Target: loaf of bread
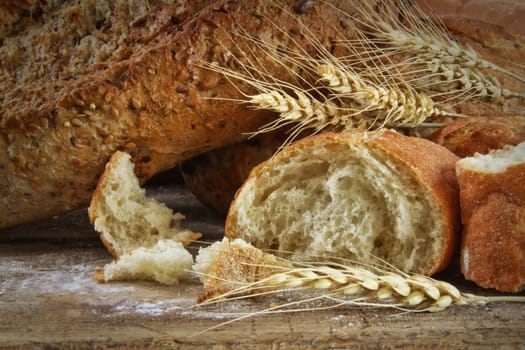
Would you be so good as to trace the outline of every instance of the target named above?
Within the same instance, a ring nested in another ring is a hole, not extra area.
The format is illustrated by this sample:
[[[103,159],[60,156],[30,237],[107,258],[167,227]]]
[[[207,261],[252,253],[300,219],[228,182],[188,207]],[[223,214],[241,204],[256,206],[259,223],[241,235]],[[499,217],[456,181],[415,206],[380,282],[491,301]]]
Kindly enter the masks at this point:
[[[473,156],[476,153],[486,154],[491,150],[503,148],[506,145],[517,145],[525,140],[525,114],[518,116],[492,117],[476,117],[462,118],[451,122],[431,135],[431,140],[447,148],[461,158]]]
[[[259,248],[269,248],[293,253],[296,258],[311,258],[333,256],[371,262],[373,255],[405,271],[430,275],[446,267],[455,253],[460,224],[459,213],[458,188],[455,172],[455,163],[459,158],[443,147],[424,139],[405,136],[389,130],[375,132],[326,133],[304,139],[288,146],[271,158],[253,169],[249,177],[237,193],[226,219],[225,235],[231,239],[241,238]]]
[[[0,228],[59,214],[88,204],[104,165],[116,150],[124,150],[132,155],[137,175],[142,181],[193,156],[243,139],[245,132],[253,131],[273,118],[275,114],[262,110],[256,111],[235,101],[244,98],[240,91],[249,92],[250,88],[201,66],[203,62],[215,62],[220,66],[243,70],[242,62],[256,57],[269,73],[287,80],[290,69],[271,59],[265,59],[264,52],[303,47],[313,55],[315,51],[298,24],[299,19],[316,42],[329,45],[348,34],[348,16],[337,8],[350,11],[351,3],[341,0],[330,3],[314,2],[312,6],[297,6],[296,1],[282,0],[270,2],[259,0],[218,0],[201,9],[207,1],[188,2],[194,10],[189,10],[175,4],[156,7],[153,2],[101,2],[83,0],[52,6],[33,24],[16,33],[8,28],[17,28],[15,23],[5,25],[6,37],[2,38],[0,83]],[[279,44],[264,48],[247,40],[235,40],[236,33]],[[332,25],[326,26],[327,17]]]
[[[525,141],[516,146],[510,146],[484,155],[478,154],[472,157],[464,158],[457,162],[457,174],[460,190],[461,216],[464,228],[462,237],[461,258],[461,269],[466,278],[485,288],[492,288],[506,292],[516,292],[522,289],[525,283]]]

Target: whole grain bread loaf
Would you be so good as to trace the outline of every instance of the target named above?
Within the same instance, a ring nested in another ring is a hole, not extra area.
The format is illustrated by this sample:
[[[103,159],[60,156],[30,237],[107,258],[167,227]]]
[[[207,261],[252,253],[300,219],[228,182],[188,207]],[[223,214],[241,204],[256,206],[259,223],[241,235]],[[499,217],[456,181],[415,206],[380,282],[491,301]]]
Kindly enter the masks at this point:
[[[459,158],[443,147],[424,139],[405,136],[390,130],[374,132],[338,133],[324,133],[304,139],[284,148],[274,156],[253,169],[249,177],[237,193],[226,218],[225,235],[231,239],[240,238],[262,249],[272,249],[292,253],[295,258],[308,259],[333,256],[371,262],[373,255],[405,271],[430,275],[446,267],[454,255],[460,227],[458,189],[454,165]]]
[[[124,150],[131,154],[139,177],[143,181],[155,174],[197,154],[242,140],[244,132],[253,131],[274,117],[268,111],[254,111],[234,101],[218,100],[214,98],[238,99],[242,97],[237,86],[219,74],[198,66],[203,62],[214,62],[232,69],[240,69],[246,56],[259,57],[268,71],[285,79],[288,71],[274,61],[265,62],[260,47],[231,38],[242,29],[243,35],[255,36],[261,40],[279,41],[280,45],[268,49],[281,50],[300,45],[311,52],[301,28],[308,28],[318,42],[330,46],[349,28],[339,19],[347,15],[328,4],[316,2],[311,6],[297,6],[296,1],[226,0],[213,1],[201,10],[207,1],[190,2],[183,6],[178,4],[158,6],[153,2],[100,2],[82,0],[62,2],[56,9],[53,5],[23,30],[14,22],[3,24],[5,35],[2,39],[0,92],[0,228],[63,213],[87,204],[106,162],[115,151]],[[349,11],[350,3],[342,0],[331,3]],[[305,27],[297,25],[299,19]]]

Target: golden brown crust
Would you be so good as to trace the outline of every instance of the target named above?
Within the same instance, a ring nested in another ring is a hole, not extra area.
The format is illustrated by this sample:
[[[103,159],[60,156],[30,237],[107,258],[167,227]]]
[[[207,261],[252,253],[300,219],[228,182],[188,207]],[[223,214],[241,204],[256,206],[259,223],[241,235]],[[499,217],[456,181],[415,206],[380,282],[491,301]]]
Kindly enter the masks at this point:
[[[455,169],[455,164],[459,158],[448,150],[424,139],[403,136],[392,132],[386,132],[372,142],[397,160],[407,165],[413,172],[421,184],[421,188],[426,188],[441,209],[442,225],[442,251],[430,275],[442,270],[448,266],[457,253],[461,224],[459,205],[459,189]]]
[[[251,51],[241,43],[232,41],[230,35],[241,26],[247,34],[258,35],[262,38],[275,38],[281,31],[293,33],[289,40],[280,41],[284,45],[305,44],[305,39],[297,28],[297,24],[280,7],[293,9],[294,1],[277,1],[275,6],[261,0],[243,1],[220,0],[182,24],[167,23],[141,44],[137,51],[123,52],[119,60],[109,66],[101,65],[92,66],[88,75],[62,85],[58,90],[49,92],[51,97],[41,105],[23,109],[14,107],[2,116],[0,132],[0,228],[62,213],[87,204],[107,161],[114,151],[121,149],[132,154],[139,177],[144,180],[193,156],[244,139],[244,132],[253,131],[274,117],[270,112],[250,110],[240,103],[214,100],[207,97],[242,98],[238,89],[218,74],[193,65],[203,60],[234,68],[238,65],[227,53],[228,50]],[[330,6],[315,2],[314,9],[301,15],[302,22],[324,43],[332,42],[343,29],[333,29],[322,24],[326,18],[333,18],[333,23],[338,23],[337,18],[347,17]],[[285,77],[281,67],[268,63],[267,68],[275,70],[275,74]],[[268,23],[268,17],[276,24],[280,31]],[[341,1],[342,8],[349,5]]]
[[[507,116],[505,117],[473,117],[455,120],[437,131],[429,139],[447,148],[461,158],[472,156],[476,153],[487,154],[490,150],[503,148],[506,145],[516,145],[525,140],[525,116]]]
[[[506,171],[499,173],[485,173],[458,166],[458,180],[460,188],[461,211],[464,228],[462,237],[461,258],[462,270],[466,278],[485,288],[494,288],[500,291],[509,292],[517,292],[525,282],[525,186],[525,164],[509,167]]]
[[[116,152],[105,165],[104,171],[100,177],[91,199],[90,205],[88,208],[88,216],[92,224],[94,223],[97,217],[97,213],[101,211],[100,205],[105,202],[103,196],[103,189],[107,187],[107,184],[109,180],[109,176],[105,175],[113,172],[116,170],[112,170],[118,165],[118,158],[122,157],[125,154],[121,152]],[[107,240],[104,233],[100,233],[99,236],[103,244],[114,258],[118,258],[119,254],[117,253],[116,249],[111,242]]]
[[[510,33],[513,33],[525,36],[525,29],[522,22],[525,15],[525,4],[520,0],[505,0],[495,2],[491,0],[424,0],[418,1],[422,6],[432,8],[432,13],[441,17],[480,21],[503,28]]]

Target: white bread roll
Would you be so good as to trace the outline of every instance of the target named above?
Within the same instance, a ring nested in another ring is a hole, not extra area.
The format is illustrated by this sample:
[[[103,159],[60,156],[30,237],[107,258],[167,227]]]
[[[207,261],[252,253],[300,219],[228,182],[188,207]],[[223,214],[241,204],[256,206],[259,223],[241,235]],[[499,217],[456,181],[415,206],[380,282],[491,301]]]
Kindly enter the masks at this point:
[[[459,185],[462,220],[464,225],[461,252],[461,269],[466,278],[485,288],[492,288],[506,292],[519,292],[525,284],[525,141],[516,146],[510,146],[484,155],[476,154],[475,156],[461,159],[456,166]]]
[[[295,258],[326,256],[334,256],[374,262],[370,254],[385,260],[404,271],[430,275],[446,267],[454,254],[459,223],[458,187],[455,172],[455,163],[459,158],[443,147],[426,140],[402,135],[390,130],[377,132],[327,133],[307,138],[285,148],[272,158],[256,167],[238,192],[229,210],[224,233],[231,239],[242,238],[260,248],[269,248],[294,252]]]

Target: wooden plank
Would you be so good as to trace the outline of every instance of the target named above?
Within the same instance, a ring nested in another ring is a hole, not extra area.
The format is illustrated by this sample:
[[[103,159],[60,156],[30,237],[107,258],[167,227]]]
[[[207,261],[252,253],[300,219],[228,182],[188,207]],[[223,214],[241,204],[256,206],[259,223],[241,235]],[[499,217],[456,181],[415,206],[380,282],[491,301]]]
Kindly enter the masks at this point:
[[[91,279],[95,268],[112,260],[85,217],[85,209],[50,221],[0,232],[0,349],[30,349],[47,347],[61,349],[111,348],[116,349],[187,349],[271,349],[406,348],[457,348],[508,349],[525,348],[525,304],[509,303],[497,303],[486,305],[456,306],[440,313],[403,313],[394,310],[348,306],[315,311],[254,316],[219,326],[223,323],[234,320],[240,315],[257,311],[276,303],[287,303],[292,296],[286,294],[258,299],[249,299],[202,307],[195,304],[196,297],[203,291],[197,278],[193,277],[174,287],[159,286],[153,283],[123,283],[97,284]],[[186,225],[202,230],[210,241],[220,238],[223,219],[202,207],[190,194],[177,188],[164,188],[153,191],[155,197],[187,215]],[[481,293],[493,293],[473,287],[452,270],[440,276],[453,281],[463,290]]]

